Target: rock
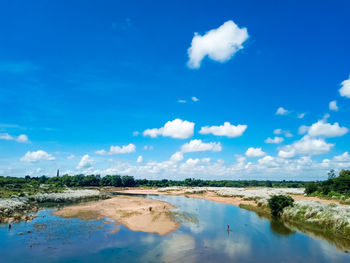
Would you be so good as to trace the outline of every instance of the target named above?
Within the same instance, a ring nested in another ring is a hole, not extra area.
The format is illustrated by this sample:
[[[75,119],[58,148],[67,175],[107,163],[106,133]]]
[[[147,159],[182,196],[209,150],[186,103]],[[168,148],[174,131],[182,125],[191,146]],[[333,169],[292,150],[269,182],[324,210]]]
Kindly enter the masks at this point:
[[[23,235],[24,233],[23,232],[19,232],[18,235]]]

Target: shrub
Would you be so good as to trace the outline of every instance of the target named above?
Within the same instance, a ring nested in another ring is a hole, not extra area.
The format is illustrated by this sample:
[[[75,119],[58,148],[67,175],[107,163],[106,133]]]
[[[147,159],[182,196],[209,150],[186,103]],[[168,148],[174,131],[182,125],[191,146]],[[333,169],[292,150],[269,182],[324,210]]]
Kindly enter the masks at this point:
[[[289,196],[279,195],[275,195],[277,196],[273,196],[268,200],[268,204],[271,211],[271,214],[275,217],[280,217],[281,214],[284,208],[289,206],[293,206],[294,200]]]

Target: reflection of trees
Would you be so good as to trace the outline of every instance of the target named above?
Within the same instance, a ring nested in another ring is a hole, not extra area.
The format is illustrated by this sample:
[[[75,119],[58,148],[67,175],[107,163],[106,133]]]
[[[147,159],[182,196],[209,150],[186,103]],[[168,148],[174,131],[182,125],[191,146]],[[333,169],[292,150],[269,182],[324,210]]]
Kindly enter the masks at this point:
[[[301,223],[285,222],[285,225],[291,229],[295,231],[301,232],[306,234],[311,237],[318,239],[326,240],[328,242],[333,245],[339,250],[343,252],[349,252],[350,250],[350,239],[346,239],[326,232],[321,229],[314,229]]]
[[[295,233],[296,232],[287,227],[286,226],[281,220],[275,219],[271,219],[270,223],[270,227],[273,232],[278,234],[281,235],[287,236]]]
[[[299,223],[288,221],[277,220],[272,218],[270,214],[259,208],[254,206],[248,205],[240,205],[240,207],[248,210],[256,212],[259,218],[263,218],[270,221],[270,227],[273,232],[282,235],[288,235],[293,234],[296,232],[300,232],[305,234],[313,238],[325,240],[326,241],[333,245],[339,250],[343,252],[350,252],[350,239],[346,239],[324,231],[324,230],[317,227],[316,228],[312,226],[303,224],[304,223]]]

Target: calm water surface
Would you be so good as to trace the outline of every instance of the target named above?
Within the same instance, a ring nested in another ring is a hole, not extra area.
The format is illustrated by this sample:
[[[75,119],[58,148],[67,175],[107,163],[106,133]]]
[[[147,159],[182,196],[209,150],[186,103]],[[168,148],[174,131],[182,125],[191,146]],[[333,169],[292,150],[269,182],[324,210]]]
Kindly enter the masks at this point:
[[[202,200],[187,198],[183,196],[150,196],[150,198],[167,201],[178,207],[176,217],[181,223],[181,228],[166,236],[132,231],[120,225],[120,232],[112,234],[108,231],[115,229],[115,224],[106,224],[101,221],[85,221],[77,219],[64,219],[51,215],[52,209],[45,209],[40,211],[37,218],[28,223],[23,222],[13,225],[12,230],[8,230],[6,225],[0,225],[0,262],[127,262],[294,262],[350,262],[350,255],[338,249],[327,241],[315,238],[299,232],[292,231],[277,222],[271,224],[269,220],[262,218],[252,212],[233,206]],[[230,225],[230,232],[227,231],[227,225]],[[17,235],[22,231],[24,235]]]

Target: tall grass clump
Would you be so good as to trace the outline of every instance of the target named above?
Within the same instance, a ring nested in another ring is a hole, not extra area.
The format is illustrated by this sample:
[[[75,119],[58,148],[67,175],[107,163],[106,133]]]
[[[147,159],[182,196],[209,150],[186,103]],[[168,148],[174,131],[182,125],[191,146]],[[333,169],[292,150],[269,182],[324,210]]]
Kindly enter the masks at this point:
[[[303,223],[306,227],[308,224],[311,228],[313,227],[317,227],[331,233],[345,237],[350,239],[350,206],[343,206],[335,204],[329,204],[321,203],[314,201],[304,201],[297,201],[293,207],[286,207],[283,211],[281,215],[283,219],[297,223]]]

